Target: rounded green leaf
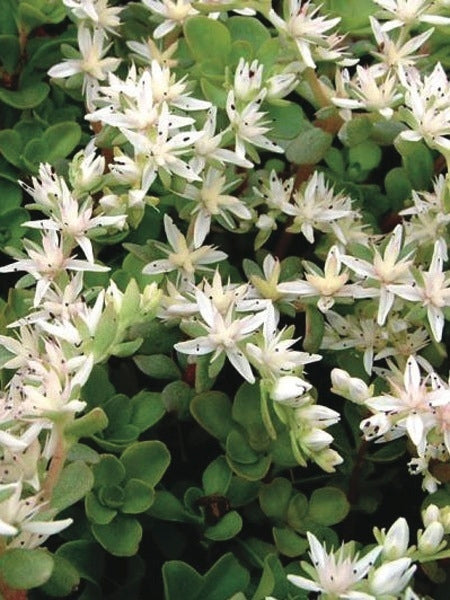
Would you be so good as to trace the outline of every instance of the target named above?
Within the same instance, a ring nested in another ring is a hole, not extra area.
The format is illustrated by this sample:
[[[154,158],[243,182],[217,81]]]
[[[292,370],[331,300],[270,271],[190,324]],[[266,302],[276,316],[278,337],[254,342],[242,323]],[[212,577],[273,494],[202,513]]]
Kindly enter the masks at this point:
[[[152,487],[156,486],[163,476],[170,463],[171,457],[169,452],[165,444],[159,441],[145,441],[135,443],[128,447],[123,453],[121,457],[121,461],[125,468],[126,472],[126,476],[128,480],[133,478],[143,481]]]
[[[54,489],[51,501],[51,507],[60,511],[70,506],[85,496],[89,492],[93,485],[94,481],[94,477],[90,468],[82,462],[77,461],[65,467],[60,476],[57,484]]]
[[[157,354],[153,355],[136,355],[133,359],[137,367],[145,374],[155,379],[175,380],[181,378],[181,373],[179,368],[171,358],[163,354]]]
[[[270,135],[276,138],[287,139],[294,139],[300,132],[304,125],[304,113],[299,104],[289,103],[280,106],[276,105],[268,105],[265,109],[271,121],[271,126]]]
[[[48,94],[50,89],[48,85],[42,82],[38,82],[31,86],[15,91],[8,90],[0,87],[0,101],[19,110],[23,110],[33,108],[41,104]]]
[[[341,522],[348,514],[350,506],[346,496],[343,491],[338,488],[332,487],[323,487],[314,491],[310,499],[308,516],[317,523],[328,526]]]
[[[244,464],[255,464],[259,458],[259,454],[250,447],[245,437],[237,429],[233,429],[228,436],[226,442],[226,448],[227,454],[233,461]]]
[[[376,168],[380,163],[382,156],[382,152],[380,148],[376,143],[369,140],[366,140],[356,145],[351,147],[348,152],[350,165],[359,165],[362,170],[370,170]]]
[[[121,509],[122,512],[128,514],[136,514],[141,513],[149,509],[154,501],[155,495],[154,489],[146,483],[141,480],[131,479],[126,484],[124,490],[124,497]]]
[[[215,391],[210,391],[198,395],[193,398],[190,408],[191,413],[198,423],[209,433],[224,443],[230,430],[233,428],[234,424],[231,414],[231,403],[227,395],[221,392]]]
[[[252,17],[234,16],[229,18],[226,24],[230,32],[232,41],[247,41],[253,48],[256,52],[263,43],[271,39],[269,31],[260,21]]]
[[[85,498],[85,509],[86,515],[90,521],[97,524],[104,525],[110,523],[114,518],[117,514],[117,510],[106,506],[98,500],[97,496],[93,492],[89,492]]]
[[[207,538],[216,541],[223,541],[231,539],[237,535],[242,528],[242,524],[243,524],[241,516],[235,510],[224,515],[217,524],[209,527],[205,530],[204,535]]]
[[[271,483],[262,486],[259,495],[260,506],[264,513],[270,518],[280,520],[284,519],[292,493],[292,484],[285,478],[276,478]]]
[[[229,31],[222,23],[210,19],[204,16],[197,16],[187,19],[184,28],[184,34],[187,44],[192,55],[195,60],[201,62],[207,60],[217,60],[224,64],[231,49],[231,37]]]
[[[204,491],[206,495],[219,494],[225,495],[226,494],[232,478],[232,473],[228,465],[224,456],[220,456],[209,464],[205,470],[202,477],[202,483]]]
[[[199,593],[202,585],[202,576],[193,568],[189,565],[181,561],[174,560],[165,563],[162,568],[162,572],[164,584],[164,596],[166,600],[180,600],[180,590],[183,590],[183,600],[195,600],[199,597]]]
[[[142,528],[140,524],[135,518],[119,515],[110,523],[105,525],[92,525],[91,529],[94,536],[104,549],[115,556],[132,556],[137,553],[142,536]]]
[[[333,137],[330,134],[317,127],[311,127],[300,133],[288,146],[286,150],[286,156],[288,160],[296,164],[316,164],[324,157],[331,145]]]
[[[252,464],[245,464],[233,461],[228,455],[227,458],[227,462],[235,473],[245,479],[252,481],[257,481],[263,479],[267,474],[271,465],[271,456],[266,456],[262,457],[256,462]]]
[[[280,553],[293,558],[301,555],[305,553],[309,546],[308,541],[304,538],[300,536],[291,529],[288,528],[274,527],[272,531],[276,546]]]
[[[52,557],[46,550],[40,549],[28,550],[30,549],[10,549],[0,556],[0,576],[9,587],[22,590],[29,589],[42,585],[50,578],[53,568],[54,562]]]
[[[66,596],[75,591],[80,581],[80,577],[77,570],[69,561],[62,557],[57,555],[53,555],[54,565],[52,573],[50,578],[41,589],[47,596],[59,598]]]
[[[116,457],[110,454],[103,454],[101,457],[99,462],[93,466],[93,472],[95,479],[95,487],[120,484],[125,477],[125,468],[122,462]]]

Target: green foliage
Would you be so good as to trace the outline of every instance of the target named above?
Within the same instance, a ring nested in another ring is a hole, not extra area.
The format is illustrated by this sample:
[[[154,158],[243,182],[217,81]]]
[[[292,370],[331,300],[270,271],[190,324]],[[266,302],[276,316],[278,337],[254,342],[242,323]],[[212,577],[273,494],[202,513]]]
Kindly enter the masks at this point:
[[[26,590],[37,587],[48,581],[52,573],[54,562],[52,557],[48,551],[39,548],[31,550],[27,549],[14,548],[8,550],[0,556],[0,574],[4,582],[12,588]]]

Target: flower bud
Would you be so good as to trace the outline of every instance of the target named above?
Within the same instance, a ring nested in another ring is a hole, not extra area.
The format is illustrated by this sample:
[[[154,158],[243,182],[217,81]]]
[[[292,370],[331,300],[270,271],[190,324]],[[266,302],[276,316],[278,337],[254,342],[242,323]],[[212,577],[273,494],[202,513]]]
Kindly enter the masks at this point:
[[[404,557],[383,564],[373,572],[372,576],[369,576],[369,582],[370,592],[377,598],[381,596],[388,595],[396,596],[401,593],[409,581],[416,568],[415,564],[410,567],[411,562],[410,558]]]
[[[284,403],[298,398],[304,395],[312,386],[304,380],[298,377],[287,375],[279,378],[275,384],[271,395],[273,400]]]
[[[418,550],[425,555],[433,554],[437,552],[441,549],[441,544],[444,534],[444,527],[439,521],[435,521],[430,523],[423,532],[418,534]]]
[[[430,504],[422,513],[422,519],[425,527],[436,521],[440,521],[440,511],[438,507],[434,504]]]
[[[392,560],[404,557],[407,551],[409,542],[409,528],[406,519],[400,516],[394,523],[387,532],[382,543],[383,547],[383,554],[387,559]]]

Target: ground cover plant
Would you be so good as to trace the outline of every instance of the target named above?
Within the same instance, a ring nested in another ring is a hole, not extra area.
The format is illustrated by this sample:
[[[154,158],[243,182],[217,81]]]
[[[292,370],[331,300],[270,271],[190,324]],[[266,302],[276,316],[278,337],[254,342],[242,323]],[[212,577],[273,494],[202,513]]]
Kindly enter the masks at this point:
[[[445,0],[325,0],[320,5],[309,1],[146,0],[122,3],[104,0],[2,0],[0,26],[0,224],[2,296],[0,302],[0,595],[6,600],[30,598],[236,600],[290,599],[416,600],[448,598],[450,511],[450,389],[447,352],[450,312],[449,230],[450,86],[445,70],[450,66],[450,3]]]

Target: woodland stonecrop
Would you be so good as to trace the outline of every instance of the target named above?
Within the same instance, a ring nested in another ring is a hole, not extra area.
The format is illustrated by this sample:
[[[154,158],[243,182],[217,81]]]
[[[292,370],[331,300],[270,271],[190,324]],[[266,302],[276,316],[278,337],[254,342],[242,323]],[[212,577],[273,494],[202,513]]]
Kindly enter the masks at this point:
[[[1,303],[0,368],[0,593],[8,600],[15,589],[40,588],[39,597],[63,597],[82,584],[82,598],[139,594],[157,581],[167,600],[179,598],[181,581],[186,599],[246,600],[305,598],[309,591],[329,600],[420,600],[443,577],[438,562],[449,556],[450,385],[446,376],[450,285],[448,263],[450,111],[449,54],[445,41],[450,23],[449,2],[425,0],[351,0],[319,3],[297,0],[146,0],[130,3],[84,0],[21,2],[9,7],[0,30],[0,102],[8,106],[0,134],[0,179],[6,203],[0,219],[5,231],[4,253],[12,257],[0,272],[20,277]],[[130,557],[138,554],[141,539],[156,555],[141,554],[122,583],[107,581],[86,562],[91,555]],[[410,475],[420,473],[423,493],[415,507],[423,522],[420,529],[400,514],[387,514],[382,492],[395,496],[415,487]],[[49,536],[63,532],[64,542],[51,541],[53,553],[39,548]],[[392,525],[366,534],[369,517]],[[65,21],[69,24],[62,34],[47,26]],[[365,525],[360,530],[349,522],[362,516]],[[342,521],[343,541],[332,527]],[[410,530],[417,531],[415,545],[410,544]],[[193,565],[204,565],[204,576]]]

